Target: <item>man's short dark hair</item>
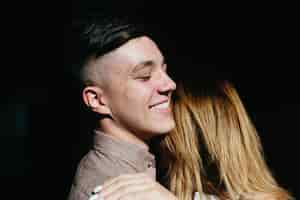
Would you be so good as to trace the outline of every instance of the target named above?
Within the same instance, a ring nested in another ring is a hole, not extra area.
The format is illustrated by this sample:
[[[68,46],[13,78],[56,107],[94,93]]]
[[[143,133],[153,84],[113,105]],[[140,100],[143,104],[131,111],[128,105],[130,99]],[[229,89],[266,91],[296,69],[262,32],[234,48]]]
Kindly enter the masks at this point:
[[[80,72],[85,63],[91,58],[98,58],[107,53],[121,46],[131,39],[146,35],[145,27],[140,24],[133,22],[129,17],[113,16],[107,16],[93,15],[73,20],[71,29],[71,33],[73,36],[70,45],[73,46],[71,50],[73,52],[71,60],[72,60],[72,73],[78,77],[80,76]]]

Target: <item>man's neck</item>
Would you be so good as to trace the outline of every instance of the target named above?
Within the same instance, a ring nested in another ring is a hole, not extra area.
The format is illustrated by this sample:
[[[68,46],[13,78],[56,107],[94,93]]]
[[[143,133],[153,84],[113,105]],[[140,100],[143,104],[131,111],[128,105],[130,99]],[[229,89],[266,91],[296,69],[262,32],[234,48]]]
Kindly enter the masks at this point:
[[[98,129],[97,130],[104,132],[106,134],[108,134],[114,138],[120,140],[140,146],[140,147],[146,149],[148,152],[149,148],[149,147],[147,143],[143,140],[127,130],[121,128],[112,124],[112,122],[102,122],[100,126],[96,128]]]

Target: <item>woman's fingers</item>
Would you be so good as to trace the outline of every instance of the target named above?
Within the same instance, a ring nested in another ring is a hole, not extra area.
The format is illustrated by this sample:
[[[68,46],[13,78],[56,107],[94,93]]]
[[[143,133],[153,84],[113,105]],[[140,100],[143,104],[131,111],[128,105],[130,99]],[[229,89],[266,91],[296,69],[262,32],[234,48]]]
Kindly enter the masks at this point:
[[[97,197],[96,199],[98,200],[102,199],[107,200],[148,200],[152,199],[159,200],[176,200],[177,198],[171,193],[159,184],[154,180],[152,180],[149,176],[144,173],[137,174],[132,174],[120,175],[119,177],[113,178],[105,182],[100,188],[95,188]],[[96,192],[101,189],[99,193]]]
[[[145,198],[140,198],[141,194],[146,195],[149,190],[151,190],[151,186],[148,184],[130,184],[122,186],[121,187],[114,191],[110,193],[103,194],[104,199],[107,200],[118,200],[120,199],[125,200],[129,199],[133,200],[137,198],[138,199],[147,199]]]
[[[143,173],[138,173],[140,174],[131,174],[121,175],[118,177],[112,179],[104,183],[102,187],[101,194],[105,199],[109,198],[110,199],[115,199],[116,197],[120,197],[128,193],[133,193],[134,191],[138,191],[144,189],[142,188],[148,187],[151,182],[151,178],[147,175]]]

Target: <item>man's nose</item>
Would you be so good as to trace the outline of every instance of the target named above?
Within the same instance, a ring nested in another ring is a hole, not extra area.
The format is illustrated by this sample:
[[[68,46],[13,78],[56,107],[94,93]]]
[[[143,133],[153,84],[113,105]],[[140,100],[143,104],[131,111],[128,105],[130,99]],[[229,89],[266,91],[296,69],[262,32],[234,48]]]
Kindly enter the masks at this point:
[[[159,92],[167,92],[174,91],[176,88],[176,84],[169,76],[166,72],[163,72],[162,79],[162,83],[160,87],[159,88]]]

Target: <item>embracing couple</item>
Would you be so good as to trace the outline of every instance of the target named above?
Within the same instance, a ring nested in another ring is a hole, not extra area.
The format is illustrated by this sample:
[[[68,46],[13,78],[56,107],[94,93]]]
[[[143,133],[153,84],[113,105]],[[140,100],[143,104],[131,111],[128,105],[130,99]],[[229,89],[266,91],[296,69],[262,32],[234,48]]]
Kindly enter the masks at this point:
[[[176,84],[167,73],[168,67],[164,57],[158,46],[149,34],[141,27],[120,18],[106,18],[91,17],[81,21],[82,29],[79,40],[81,56],[77,66],[71,69],[83,83],[82,95],[84,103],[92,112],[96,113],[98,123],[94,130],[94,146],[82,159],[79,164],[74,178],[68,200],[118,200],[148,200],[237,199],[292,199],[288,192],[278,185],[265,162],[259,137],[254,126],[251,122],[235,88],[231,83],[225,80],[214,81],[209,79],[196,86],[184,80]],[[158,160],[152,152],[158,152]],[[154,145],[150,145],[151,140],[156,140]]]

